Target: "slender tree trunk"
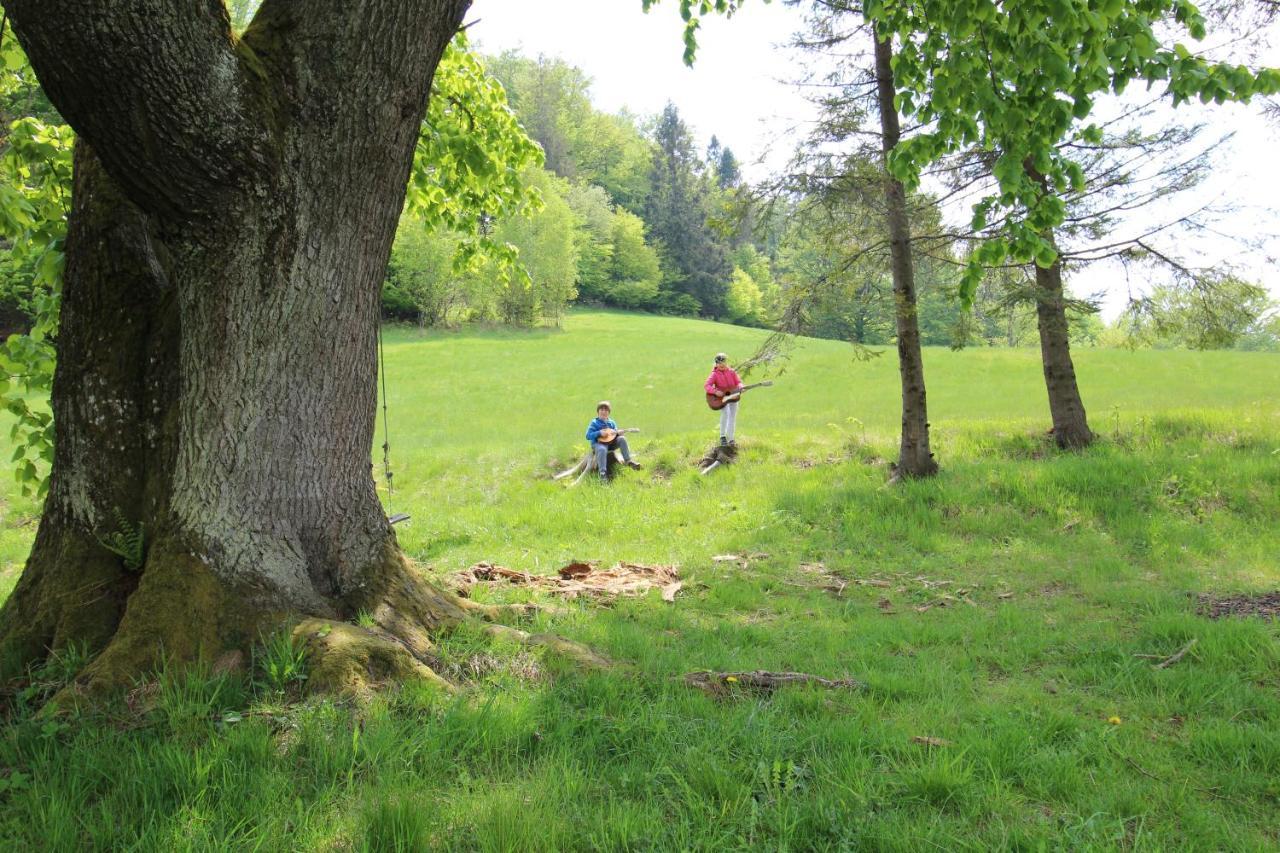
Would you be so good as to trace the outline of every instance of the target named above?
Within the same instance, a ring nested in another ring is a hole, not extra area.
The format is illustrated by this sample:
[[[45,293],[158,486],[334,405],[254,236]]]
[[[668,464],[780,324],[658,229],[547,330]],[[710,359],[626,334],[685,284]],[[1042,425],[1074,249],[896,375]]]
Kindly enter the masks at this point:
[[[1035,265],[1037,292],[1036,306],[1043,367],[1052,421],[1052,430],[1055,441],[1061,448],[1082,448],[1092,443],[1094,437],[1088,425],[1085,410],[1080,396],[1069,344],[1069,327],[1065,309],[1061,260],[1056,260],[1048,269]]]
[[[918,321],[909,224],[904,187],[888,170],[888,157],[900,139],[899,121],[894,99],[895,91],[892,68],[892,42],[881,38],[875,38],[875,59],[881,129],[887,226],[889,230],[897,339],[902,395],[902,419],[900,452],[896,470],[899,475],[919,477],[934,475],[939,470],[930,449],[924,373]]]
[[[1080,396],[1069,344],[1069,326],[1066,314],[1061,261],[1059,256],[1048,269],[1035,264],[1037,322],[1041,346],[1042,362],[1052,421],[1052,433],[1058,446],[1066,449],[1083,448],[1092,443],[1094,437],[1088,426],[1085,410]],[[1039,185],[1046,196],[1051,192],[1048,180],[1028,161],[1024,166],[1026,174]],[[1056,242],[1052,233],[1042,235],[1056,249]]]
[[[370,674],[419,671],[433,630],[455,623],[477,608],[420,582],[404,562],[375,492],[369,464],[375,417],[378,295],[434,70],[469,0],[267,0],[240,43],[231,36],[222,4],[190,0],[123,0],[110,10],[86,11],[70,0],[52,11],[40,0],[8,0],[15,28],[55,104],[79,134],[53,405],[57,432],[49,498],[26,569],[0,614],[0,677],[74,641],[100,652],[81,680],[96,687],[123,684],[167,656],[186,660],[243,648],[290,618],[342,620],[366,611],[383,629],[347,646],[363,658],[320,667],[340,686]],[[101,543],[114,531],[139,527],[145,531],[145,562],[132,572]]]

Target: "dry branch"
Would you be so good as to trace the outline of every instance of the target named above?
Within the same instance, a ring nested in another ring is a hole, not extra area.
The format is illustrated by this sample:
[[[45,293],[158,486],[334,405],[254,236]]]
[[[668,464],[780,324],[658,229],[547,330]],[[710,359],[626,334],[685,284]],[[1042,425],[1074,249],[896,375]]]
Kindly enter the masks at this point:
[[[779,687],[803,684],[814,684],[829,689],[859,689],[863,687],[862,683],[852,679],[831,680],[810,674],[795,672],[773,672],[757,670],[742,672],[723,672],[699,671],[686,674],[683,678],[685,684],[713,695],[725,695],[737,688],[769,694]]]
[[[1192,638],[1189,642],[1173,655],[1155,665],[1155,669],[1163,669],[1171,666],[1179,662],[1190,650],[1198,642],[1197,638]]]

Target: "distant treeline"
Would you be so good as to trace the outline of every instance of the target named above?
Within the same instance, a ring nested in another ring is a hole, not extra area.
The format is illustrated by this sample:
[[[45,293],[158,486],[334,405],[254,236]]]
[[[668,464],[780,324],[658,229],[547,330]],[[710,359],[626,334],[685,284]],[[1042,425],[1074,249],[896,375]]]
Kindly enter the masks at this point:
[[[387,317],[439,328],[474,322],[525,325],[558,321],[569,304],[587,304],[718,319],[743,325],[773,328],[788,311],[788,327],[813,336],[879,346],[894,342],[891,274],[880,255],[849,264],[850,245],[859,238],[857,223],[877,223],[879,214],[869,202],[845,201],[852,208],[836,216],[801,192],[776,195],[760,205],[761,191],[746,184],[732,149],[714,137],[706,151],[698,151],[691,130],[672,104],[656,117],[603,113],[592,106],[587,75],[561,60],[508,53],[485,59],[488,71],[500,81],[523,128],[544,150],[544,168],[528,168],[521,179],[538,190],[545,204],[536,214],[488,223],[492,237],[515,246],[530,283],[507,283],[484,258],[460,267],[454,261],[459,235],[429,229],[409,215],[402,222],[391,259],[382,303]],[[1233,279],[1196,295],[1183,288],[1157,288],[1108,327],[1085,300],[1069,305],[1072,341],[1077,345],[1280,349],[1280,320],[1265,290]],[[1017,298],[1032,287],[1029,270],[992,270],[967,311],[956,298],[964,248],[949,241],[934,241],[918,248],[916,266],[921,338],[925,345],[1033,346],[1038,340],[1034,300]],[[935,200],[920,194],[912,208],[917,233],[941,233]]]

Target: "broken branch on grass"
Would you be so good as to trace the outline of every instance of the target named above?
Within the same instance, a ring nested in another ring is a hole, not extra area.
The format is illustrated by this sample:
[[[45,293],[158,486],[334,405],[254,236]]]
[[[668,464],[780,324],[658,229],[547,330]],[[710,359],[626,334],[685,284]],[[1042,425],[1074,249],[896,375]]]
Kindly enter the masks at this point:
[[[1198,641],[1197,638],[1192,638],[1189,642],[1173,655],[1161,662],[1155,665],[1155,669],[1163,669],[1171,666],[1179,662]]]
[[[802,684],[814,684],[829,689],[862,689],[862,683],[852,679],[831,680],[810,674],[795,672],[773,672],[759,670],[755,671],[729,672],[697,671],[682,676],[686,685],[714,695],[724,695],[736,689],[749,690],[769,694],[779,687]]]

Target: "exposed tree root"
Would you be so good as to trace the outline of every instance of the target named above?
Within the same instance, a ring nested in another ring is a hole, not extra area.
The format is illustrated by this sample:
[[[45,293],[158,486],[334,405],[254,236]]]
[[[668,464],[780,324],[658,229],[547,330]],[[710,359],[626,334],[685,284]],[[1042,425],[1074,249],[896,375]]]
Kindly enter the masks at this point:
[[[307,619],[293,630],[294,641],[306,649],[309,669],[308,689],[317,692],[363,696],[386,684],[413,681],[429,682],[451,692],[455,687],[416,657],[403,642],[392,636],[349,623],[318,619]]]
[[[109,642],[68,687],[54,696],[52,703],[58,707],[92,700],[129,685],[167,662],[215,661],[229,650],[248,650],[259,639],[262,626],[282,624],[288,613],[268,611],[248,605],[248,595],[221,582],[203,561],[190,554],[161,547],[148,558],[148,570],[143,573]]]
[[[60,537],[38,536],[28,564],[15,589],[0,610],[0,682],[19,676],[29,667],[38,665],[52,652],[59,651],[73,643],[89,651],[101,650],[112,637],[119,623],[126,599],[137,585],[138,577],[125,572],[116,558],[108,553],[86,534],[78,530]]]
[[[488,605],[470,601],[424,580],[392,544],[385,557],[389,568],[376,605],[365,611],[379,627],[376,631],[347,623],[318,619],[307,620],[294,630],[295,639],[306,642],[313,674],[308,687],[315,691],[361,695],[382,684],[413,679],[429,681],[451,690],[453,686],[429,667],[433,649],[432,638],[456,629],[460,624],[477,619],[490,623],[485,629],[490,636],[512,639],[525,645],[542,647],[584,666],[595,668],[610,667],[610,662],[584,646],[550,634],[531,634],[499,623],[499,619],[525,620],[543,609],[531,604]]]
[[[423,579],[389,538],[380,562],[366,574],[367,582],[346,604],[336,602],[333,612],[310,613],[286,606],[276,610],[251,605],[254,590],[239,590],[218,578],[205,562],[179,548],[157,542],[112,634],[109,626],[105,646],[73,683],[52,698],[51,711],[94,701],[116,689],[126,687],[166,663],[213,662],[233,653],[240,657],[265,636],[302,616],[291,635],[307,652],[309,691],[364,696],[382,686],[410,680],[431,683],[449,691],[457,688],[432,669],[434,639],[466,623],[487,622],[487,634],[549,651],[592,670],[612,666],[608,660],[580,644],[549,634],[533,634],[499,623],[524,620],[545,609],[532,604],[488,605],[464,599]],[[342,618],[369,617],[374,624],[367,628]],[[52,628],[46,627],[39,642],[45,643]],[[48,653],[47,645],[35,651],[41,658]]]
[[[550,633],[531,634],[521,630],[498,624],[492,624],[486,627],[486,633],[496,638],[509,639],[531,647],[543,648],[569,660],[590,669],[608,669],[614,666],[613,662],[595,652],[586,646]]]

